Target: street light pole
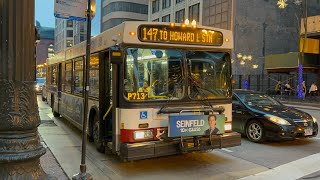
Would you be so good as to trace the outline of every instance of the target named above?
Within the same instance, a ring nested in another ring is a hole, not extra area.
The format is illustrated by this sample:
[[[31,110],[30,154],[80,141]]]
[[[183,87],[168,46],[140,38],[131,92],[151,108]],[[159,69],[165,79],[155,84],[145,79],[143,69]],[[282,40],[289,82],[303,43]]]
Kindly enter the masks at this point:
[[[92,15],[91,6],[91,0],[88,0],[87,15],[87,31],[86,52],[86,56],[84,65],[85,69],[83,99],[84,112],[83,113],[83,122],[82,127],[83,125],[82,136],[82,152],[81,157],[80,172],[72,177],[73,180],[91,180],[93,179],[91,175],[90,174],[86,172],[86,148],[87,138],[88,110],[88,103],[89,83],[89,78],[90,58],[91,38],[91,13]]]
[[[46,174],[41,167],[39,158],[46,152],[45,148],[41,145],[37,129],[40,124],[40,120],[35,89],[35,72],[36,68],[35,49],[35,37],[34,14],[34,0],[0,0],[0,93],[0,179],[11,179],[15,180],[22,179],[28,180],[47,179],[55,179]]]

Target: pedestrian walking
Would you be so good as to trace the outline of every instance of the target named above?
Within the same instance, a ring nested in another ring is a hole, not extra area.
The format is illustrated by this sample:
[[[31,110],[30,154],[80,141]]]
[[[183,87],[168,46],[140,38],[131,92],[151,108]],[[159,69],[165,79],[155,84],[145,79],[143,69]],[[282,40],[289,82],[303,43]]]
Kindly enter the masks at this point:
[[[307,89],[305,83],[305,81],[303,81],[302,84],[303,94],[303,98],[305,98]]]
[[[313,82],[311,85],[309,90],[309,94],[312,96],[316,96],[317,94],[317,87],[315,83]]]
[[[281,95],[281,91],[282,85],[281,81],[278,81],[278,82],[275,87],[275,91],[277,95]]]

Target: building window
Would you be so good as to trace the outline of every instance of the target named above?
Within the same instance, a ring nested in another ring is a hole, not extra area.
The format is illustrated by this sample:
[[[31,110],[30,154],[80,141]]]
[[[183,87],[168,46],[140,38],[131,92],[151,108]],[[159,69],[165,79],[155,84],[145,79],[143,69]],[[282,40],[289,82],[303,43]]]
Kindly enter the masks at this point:
[[[85,35],[84,34],[80,34],[80,42],[82,42],[86,40],[85,37]]]
[[[112,18],[114,19],[109,19],[109,20],[104,22],[102,25],[102,31],[104,31],[111,28],[116,26],[120,24],[125,21],[138,21],[140,20],[125,18]]]
[[[83,90],[83,59],[81,58],[78,59],[80,60],[75,61],[74,66],[75,66],[74,69],[74,93],[78,94],[82,94]]]
[[[155,19],[154,18],[153,22],[159,22],[159,18]]]
[[[168,15],[162,17],[162,22],[170,22],[170,14]]]
[[[184,1],[186,0],[176,0],[176,3],[179,3]]]
[[[73,30],[67,30],[67,37],[73,37]]]
[[[67,27],[73,27],[73,21],[71,20],[67,20]]]
[[[160,0],[154,0],[156,1],[152,1],[152,13],[154,13],[159,12],[160,7],[159,9],[160,5]]]
[[[196,4],[192,6],[189,7],[189,19],[190,21],[195,20],[198,22],[199,22],[199,11],[200,3],[199,3],[197,4]]]
[[[70,63],[66,63],[65,66],[65,74],[64,87],[64,91],[69,92],[71,92],[72,80],[72,62],[68,62]]]
[[[185,19],[185,9],[184,9],[177,11],[175,15],[175,22],[178,23],[183,23]]]
[[[117,1],[118,2],[113,2],[104,7],[103,6],[102,12],[102,16],[104,16],[110,13],[119,11],[126,12],[130,12],[142,14],[148,14],[148,5],[136,3],[131,2],[127,2]]]
[[[90,87],[89,96],[98,97],[99,97],[99,58],[98,54],[95,54],[90,56],[90,67],[89,84]]]
[[[85,23],[81,22],[80,25],[80,32],[84,32],[85,30]]]
[[[162,9],[163,9],[167,8],[171,6],[171,0],[162,0]]]
[[[66,43],[67,48],[68,47],[72,47],[73,45],[73,40],[67,40]]]

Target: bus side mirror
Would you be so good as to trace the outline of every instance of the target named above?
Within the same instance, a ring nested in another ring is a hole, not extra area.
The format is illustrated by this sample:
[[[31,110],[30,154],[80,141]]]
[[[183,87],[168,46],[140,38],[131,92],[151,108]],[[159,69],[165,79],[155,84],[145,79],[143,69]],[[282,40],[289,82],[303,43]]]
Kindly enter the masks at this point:
[[[110,50],[110,60],[112,64],[122,64],[123,62],[123,58],[122,53],[120,49],[120,47],[111,47]]]

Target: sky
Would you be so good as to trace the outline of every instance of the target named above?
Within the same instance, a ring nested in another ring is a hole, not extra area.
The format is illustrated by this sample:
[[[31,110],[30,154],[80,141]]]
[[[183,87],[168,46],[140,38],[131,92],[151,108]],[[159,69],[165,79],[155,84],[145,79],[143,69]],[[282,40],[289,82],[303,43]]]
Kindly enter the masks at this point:
[[[39,21],[42,27],[55,27],[54,7],[54,0],[35,0],[35,20]],[[93,36],[99,34],[100,32],[100,16],[101,4],[101,0],[96,0],[97,10],[96,15],[92,22],[92,30],[91,32]]]

